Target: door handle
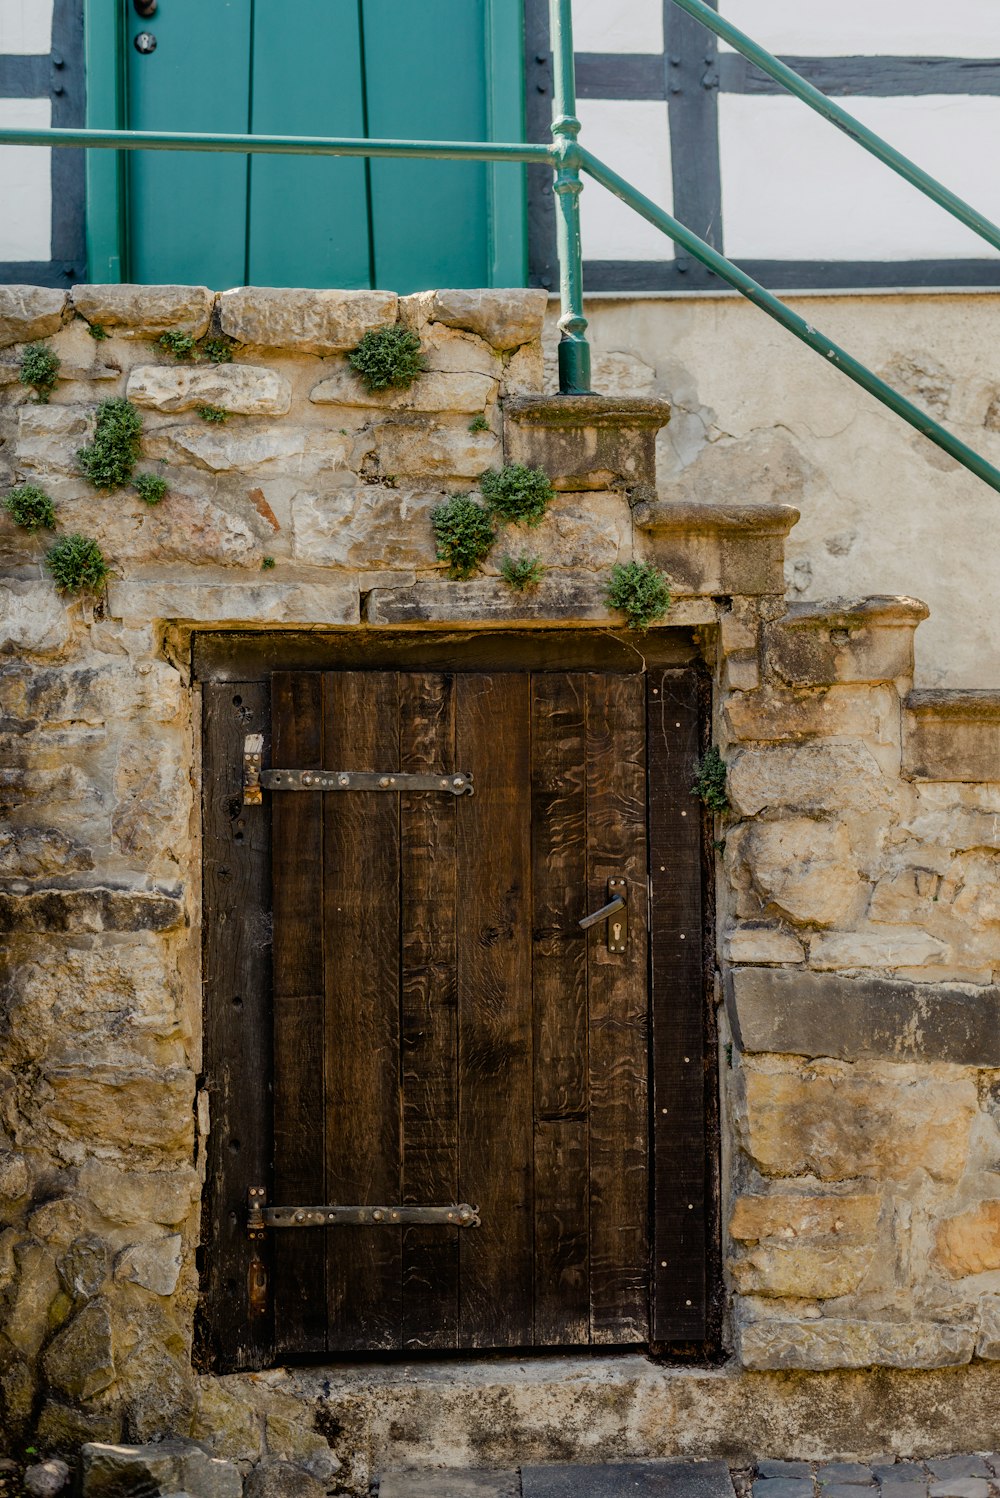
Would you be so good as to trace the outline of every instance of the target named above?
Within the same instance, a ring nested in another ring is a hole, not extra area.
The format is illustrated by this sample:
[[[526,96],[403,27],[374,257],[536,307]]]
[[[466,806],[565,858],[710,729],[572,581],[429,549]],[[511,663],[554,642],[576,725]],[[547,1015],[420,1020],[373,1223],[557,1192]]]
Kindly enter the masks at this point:
[[[150,19],[157,13],[158,5],[158,0],[133,0],[134,7],[139,16],[145,19]]]
[[[623,878],[610,878],[607,885],[608,900],[605,905],[580,920],[578,924],[582,929],[587,930],[603,921],[607,922],[607,944],[609,952],[622,953],[626,950],[628,932],[627,909],[627,881]]]

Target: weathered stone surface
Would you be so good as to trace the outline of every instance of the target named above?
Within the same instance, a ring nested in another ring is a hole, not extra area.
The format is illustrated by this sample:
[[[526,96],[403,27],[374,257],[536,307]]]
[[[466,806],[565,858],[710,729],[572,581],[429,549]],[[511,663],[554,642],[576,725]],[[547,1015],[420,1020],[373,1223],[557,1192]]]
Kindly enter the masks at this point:
[[[572,574],[548,573],[537,587],[518,594],[497,578],[481,578],[463,582],[419,581],[411,589],[373,589],[368,597],[367,620],[372,624],[522,620],[555,618],[614,623],[616,619],[607,608],[604,586],[591,574],[581,578]]]
[[[657,500],[637,504],[634,511],[635,528],[645,536],[645,549],[650,559],[669,573],[678,589],[696,594],[756,596],[784,593],[784,545],[788,532],[798,519],[798,511],[788,505],[716,505],[668,502]]]
[[[739,1197],[734,1205],[729,1234],[740,1245],[730,1266],[735,1288],[741,1292],[769,1296],[826,1299],[854,1292],[874,1261],[878,1247],[874,1233],[880,1202],[876,1196],[814,1197],[769,1195]]]
[[[969,1362],[975,1340],[973,1327],[959,1324],[910,1320],[898,1323],[837,1318],[822,1318],[808,1321],[762,1320],[742,1326],[739,1336],[741,1361],[748,1369],[816,1369],[884,1367],[943,1368]]]
[[[95,1300],[84,1305],[47,1348],[43,1360],[45,1377],[54,1392],[75,1401],[86,1401],[114,1383],[115,1373],[110,1315],[105,1303]]]
[[[0,892],[0,932],[86,932],[150,930],[165,931],[175,928],[185,919],[184,902],[177,897],[158,893],[100,888],[72,890],[41,890],[26,894]]]
[[[134,367],[129,374],[126,390],[127,397],[136,404],[169,413],[190,410],[200,406],[216,406],[234,414],[280,416],[287,413],[291,404],[291,385],[282,375],[270,369],[241,364],[211,364],[187,367],[176,365],[147,365]]]
[[[318,1480],[302,1467],[278,1458],[264,1458],[249,1474],[244,1485],[244,1498],[325,1498],[327,1484]]]
[[[464,1468],[450,1470],[446,1468],[429,1471],[413,1470],[394,1470],[383,1473],[379,1481],[379,1498],[521,1498],[522,1490],[520,1476],[516,1470],[500,1471]]]
[[[95,408],[32,404],[23,405],[18,411],[18,427],[16,443],[16,462],[19,473],[43,485],[54,475],[79,477],[78,451],[92,438],[95,421]]]
[[[977,1357],[993,1361],[1000,1359],[1000,1297],[994,1296],[983,1297],[980,1308],[980,1325],[976,1348]],[[995,1452],[994,1459],[998,1459]]]
[[[933,1477],[940,1482],[949,1482],[956,1479],[979,1478],[989,1479],[993,1474],[983,1457],[976,1453],[968,1453],[949,1456],[930,1457],[927,1461],[927,1465]]]
[[[801,942],[793,933],[776,927],[755,923],[750,923],[728,930],[723,937],[722,949],[724,958],[732,964],[769,964],[802,963],[806,954]]]
[[[333,577],[322,582],[256,582],[220,583],[179,580],[116,582],[109,584],[109,605],[111,614],[128,622],[155,619],[176,619],[200,624],[245,622],[252,625],[275,624],[356,624],[359,620],[359,594],[355,580]]]
[[[192,1443],[174,1439],[138,1446],[127,1446],[93,1443],[85,1444],[82,1454],[84,1498],[123,1498],[153,1490],[160,1493],[187,1492],[194,1498],[242,1498],[242,1482],[238,1468],[231,1462],[211,1457]]]
[[[67,292],[59,289],[17,284],[0,285],[0,347],[46,338],[57,332],[62,325],[68,302]]]
[[[814,1487],[811,1475],[806,1464],[799,1464],[805,1467],[806,1475],[802,1477],[778,1477],[755,1481],[752,1488],[753,1498],[813,1498]]]
[[[809,1463],[802,1461],[777,1460],[765,1458],[757,1462],[757,1472],[759,1477],[764,1479],[781,1478],[796,1478],[807,1477],[811,1479],[812,1469]]]
[[[183,699],[179,672],[165,662],[144,662],[134,671],[106,665],[52,668],[11,665],[0,668],[0,715],[25,721],[37,720],[48,730],[63,724],[106,724],[109,720],[147,717],[162,724],[171,721],[180,711]]]
[[[63,653],[71,642],[73,631],[73,614],[70,607],[49,584],[28,580],[5,579],[0,584],[0,656],[45,657]]]
[[[23,1197],[27,1192],[29,1184],[29,1173],[26,1158],[15,1151],[3,1150],[0,1154],[0,1197],[10,1201],[15,1201]]]
[[[25,1469],[23,1479],[24,1490],[33,1498],[54,1498],[69,1485],[71,1473],[68,1464],[60,1459],[53,1459],[30,1465]]]
[[[390,389],[371,392],[349,366],[342,366],[312,389],[309,398],[314,404],[429,413],[443,412],[472,413],[484,411],[485,407],[497,398],[498,378],[478,372],[425,372],[407,389]]]
[[[283,425],[263,426],[244,422],[221,425],[199,421],[195,424],[160,427],[150,433],[143,444],[147,457],[185,464],[217,473],[239,472],[252,479],[262,468],[267,475],[279,471],[284,476],[328,475],[348,471],[353,448],[353,439],[345,433],[322,430],[314,431]]]
[[[903,773],[915,779],[946,781],[1000,782],[1000,690],[921,690],[910,693],[905,702]]]
[[[570,491],[617,488],[640,489],[655,486],[655,433],[670,420],[670,403],[660,398],[606,398],[599,396],[528,396],[509,399],[504,406],[505,459],[545,470],[556,489]]]
[[[692,1462],[646,1459],[639,1461],[617,1461],[609,1463],[559,1464],[521,1467],[522,1498],[617,1498],[624,1493],[642,1494],[644,1498],[731,1498],[732,1486],[726,1463],[718,1460]]]
[[[94,861],[92,850],[53,828],[13,827],[5,830],[0,829],[0,877],[36,878],[93,869]]]
[[[154,337],[168,330],[179,330],[200,338],[207,332],[214,303],[214,293],[205,287],[168,285],[154,286],[125,284],[89,285],[81,284],[72,288],[73,309],[90,324],[99,324],[107,330],[128,338]]]
[[[79,1064],[49,1067],[45,1079],[51,1094],[41,1106],[41,1114],[52,1129],[73,1142],[97,1141],[120,1148],[191,1151],[193,1136],[192,1101],[195,1093],[194,1074],[180,1066],[161,1068],[108,1066]]]
[[[904,597],[871,597],[863,599],[791,604],[783,618],[765,629],[765,646],[772,669],[790,685],[822,685],[840,682],[886,682],[913,677],[913,632],[930,611],[922,602]]]
[[[880,1209],[880,1198],[874,1194],[836,1195],[804,1195],[773,1192],[766,1195],[741,1195],[734,1203],[729,1225],[730,1236],[736,1240],[754,1242],[773,1238],[785,1241],[841,1238],[846,1241],[870,1238],[874,1232]]]
[[[940,1223],[937,1227],[935,1241],[935,1258],[952,1278],[1000,1270],[1000,1200],[992,1199],[983,1202]]]
[[[842,922],[857,904],[862,890],[847,828],[840,822],[801,817],[754,823],[740,846],[753,884],[764,902],[794,921],[829,927]]]
[[[724,711],[729,737],[734,740],[766,742],[800,741],[825,737],[866,739],[879,744],[898,743],[900,714],[899,698],[893,688],[881,686],[840,686],[791,692],[769,690],[755,691],[756,664],[746,687],[735,665],[738,658],[730,656],[727,660],[727,681],[738,694],[728,699]]]
[[[709,443],[675,478],[660,485],[660,496],[666,503],[729,504],[772,504],[777,501],[798,505],[802,499],[809,479],[816,473],[813,466],[784,432],[766,429],[738,439],[721,439]]]
[[[375,291],[353,291],[245,287],[224,292],[219,299],[222,331],[242,343],[271,348],[323,355],[347,351],[356,346],[366,331],[397,321],[398,298],[394,293]]]
[[[835,1242],[822,1245],[815,1243],[793,1244],[773,1242],[749,1247],[730,1262],[730,1270],[734,1287],[740,1293],[776,1297],[797,1297],[820,1300],[848,1295],[856,1291],[872,1263],[876,1252],[876,1244],[852,1245]]]
[[[39,1448],[51,1452],[62,1452],[76,1464],[83,1443],[93,1441],[114,1441],[120,1438],[122,1430],[122,1414],[115,1404],[92,1404],[85,1411],[56,1398],[46,1398],[39,1415],[35,1435]]]
[[[968,1477],[966,1478],[954,1478],[933,1482],[930,1487],[930,1498],[988,1498],[991,1490],[988,1482],[982,1477]]]
[[[920,1168],[939,1181],[957,1181],[968,1160],[970,1132],[978,1101],[974,1081],[928,1077],[922,1068],[881,1066],[875,1075],[830,1060],[791,1072],[744,1065],[745,1097],[738,1124],[744,1148],[766,1176],[814,1175],[821,1180],[847,1180],[864,1175],[877,1179],[903,1179]]]
[[[172,853],[175,867],[186,837],[190,806],[190,774],[178,751],[178,745],[169,739],[151,747],[145,735],[126,739],[119,748],[114,773],[115,806],[111,818],[112,839],[120,852],[149,871],[154,871],[161,855]]]
[[[871,752],[860,744],[779,746],[773,748],[740,750],[728,762],[728,792],[734,808],[741,816],[756,816],[767,807],[792,807],[804,812],[841,813],[845,810],[871,811],[888,809],[892,792]]]
[[[621,493],[592,491],[585,495],[558,494],[550,504],[540,527],[508,526],[502,530],[488,566],[497,565],[504,554],[525,551],[538,556],[544,567],[600,571],[604,577],[616,562],[630,559],[632,552],[631,514],[626,496]]]
[[[302,493],[293,502],[293,556],[303,561],[355,569],[374,568],[427,568],[436,565],[436,551],[431,522],[432,511],[447,495],[441,490],[388,489],[375,485],[363,485],[353,489],[335,490],[326,494]]]
[[[946,963],[951,954],[947,944],[926,932],[913,928],[897,927],[890,930],[821,934],[810,944],[810,963],[816,969],[854,969],[873,968],[906,969]]]
[[[201,1192],[197,1172],[188,1166],[169,1172],[130,1171],[94,1158],[87,1158],[79,1173],[79,1186],[82,1194],[89,1199],[104,1217],[117,1223],[132,1224],[152,1222],[170,1226],[184,1222]]]
[[[501,466],[500,440],[492,431],[471,433],[466,422],[453,425],[401,417],[398,421],[387,421],[375,427],[371,436],[380,474],[419,479],[477,479],[489,468]]]
[[[994,986],[944,986],[877,978],[847,978],[832,973],[746,968],[729,975],[726,987],[727,1008],[736,1041],[746,1051],[834,1057],[846,1061],[871,1060],[946,1062],[970,1066],[1000,1067],[1000,991]]]
[[[500,388],[502,397],[540,394],[543,389],[544,367],[542,349],[540,339],[520,347],[506,362]]]
[[[182,1240],[179,1233],[152,1241],[130,1245],[121,1251],[115,1263],[115,1280],[133,1282],[159,1296],[171,1296],[176,1288],[181,1268],[181,1252]]]
[[[110,1269],[110,1258],[107,1244],[93,1235],[85,1235],[75,1239],[64,1252],[57,1257],[56,1263],[60,1281],[67,1295],[76,1303],[85,1303],[99,1294],[103,1287]]]
[[[872,1486],[874,1481],[871,1469],[862,1463],[854,1462],[836,1462],[821,1464],[817,1470],[817,1481],[825,1488],[832,1484],[839,1484],[849,1486]]]
[[[417,293],[400,300],[400,311],[405,321],[419,329],[424,322],[439,323],[452,328],[467,330],[479,336],[496,349],[507,350],[532,341],[540,336],[549,294],[543,289],[498,289],[447,289]]]

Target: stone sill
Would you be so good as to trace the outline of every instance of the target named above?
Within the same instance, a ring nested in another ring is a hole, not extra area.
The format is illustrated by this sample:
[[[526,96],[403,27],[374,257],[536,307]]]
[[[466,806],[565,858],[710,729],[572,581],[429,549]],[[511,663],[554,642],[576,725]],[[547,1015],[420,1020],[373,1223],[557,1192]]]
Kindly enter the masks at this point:
[[[904,704],[903,773],[910,779],[965,782],[1000,782],[1000,689],[922,689],[910,692]]]
[[[656,533],[717,534],[726,536],[787,535],[800,518],[800,512],[792,505],[776,504],[759,505],[678,503],[664,501],[650,501],[636,505],[632,515],[637,528]]]

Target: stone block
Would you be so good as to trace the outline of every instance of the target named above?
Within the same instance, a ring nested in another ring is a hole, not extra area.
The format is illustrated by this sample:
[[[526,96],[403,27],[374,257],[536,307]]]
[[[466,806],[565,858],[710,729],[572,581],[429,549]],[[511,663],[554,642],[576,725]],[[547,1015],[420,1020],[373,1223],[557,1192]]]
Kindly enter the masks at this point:
[[[522,1490],[519,1474],[516,1470],[503,1471],[465,1468],[447,1469],[438,1468],[430,1471],[400,1469],[385,1471],[379,1479],[379,1498],[521,1498]]]
[[[641,1498],[732,1498],[732,1485],[727,1465],[722,1460],[670,1461],[653,1459],[627,1462],[537,1465],[521,1465],[522,1498],[618,1498],[625,1493],[637,1495]]]
[[[169,1439],[140,1446],[114,1445],[96,1442],[85,1445],[82,1452],[82,1491],[85,1498],[127,1498],[131,1495],[151,1492],[187,1492],[194,1498],[242,1498],[243,1485],[238,1468],[231,1462],[209,1456],[198,1446],[182,1440]]]
[[[474,333],[497,350],[510,350],[540,338],[549,294],[543,289],[521,288],[497,289],[444,289],[417,293],[400,300],[400,313],[403,320],[419,331],[425,322],[436,323]]]
[[[23,1483],[25,1491],[32,1498],[54,1498],[68,1486],[71,1478],[71,1470],[67,1463],[57,1458],[47,1461],[31,1464],[24,1470]]]
[[[862,1072],[832,1061],[790,1071],[744,1065],[744,1102],[738,1122],[744,1149],[765,1176],[813,1175],[825,1182],[867,1176],[877,1180],[904,1179],[917,1170],[924,1170],[935,1180],[949,1182],[960,1178],[968,1158],[972,1123],[978,1109],[978,1094],[973,1080],[945,1080],[925,1076],[922,1069],[888,1067],[885,1063],[874,1072]]]
[[[803,1475],[797,1477],[789,1476],[779,1476],[771,1478],[760,1478],[752,1484],[752,1498],[813,1498],[814,1488],[810,1470],[807,1464],[789,1464],[789,1466],[800,1465],[805,1469]]]
[[[115,1263],[114,1274],[116,1280],[134,1283],[159,1296],[171,1296],[175,1291],[180,1273],[182,1239],[178,1233],[154,1240],[130,1245],[121,1251]]]
[[[146,365],[133,367],[129,375],[126,390],[127,397],[138,405],[169,413],[191,410],[201,406],[215,406],[234,414],[282,416],[290,409],[292,392],[289,382],[275,370],[240,364],[210,364],[194,366],[170,365]]]
[[[550,504],[540,527],[508,526],[501,529],[497,543],[486,566],[488,571],[498,566],[505,553],[519,554],[523,551],[538,556],[544,568],[564,568],[599,571],[606,576],[615,562],[631,558],[631,515],[627,498],[623,493],[591,491],[585,495],[558,494]]]
[[[222,293],[220,300],[221,330],[241,343],[293,352],[325,355],[347,351],[355,347],[367,331],[396,322],[399,297],[390,292],[359,290],[354,291],[242,287]]]
[[[977,1453],[967,1453],[955,1455],[932,1457],[928,1458],[926,1464],[936,1482],[950,1482],[956,1479],[968,1479],[972,1478],[989,1479],[993,1474],[983,1457]]]
[[[528,396],[511,398],[504,405],[504,441],[506,461],[544,469],[556,489],[568,491],[617,488],[629,490],[650,489],[655,483],[655,435],[670,419],[670,404],[661,398],[608,398],[597,396]]]
[[[996,1271],[1000,1268],[1000,1199],[989,1199],[939,1223],[936,1228],[934,1256],[942,1268],[953,1278]]]
[[[770,1242],[747,1248],[732,1259],[729,1266],[734,1288],[740,1293],[783,1298],[790,1297],[822,1300],[851,1294],[857,1290],[874,1259],[876,1248],[875,1243],[860,1245]]]
[[[479,478],[487,469],[499,466],[501,461],[500,441],[493,431],[471,433],[466,422],[451,426],[437,421],[407,419],[401,416],[398,421],[387,421],[374,427],[372,434],[372,446],[380,474],[412,479],[453,480],[471,480]]]
[[[110,1221],[123,1224],[155,1223],[173,1226],[189,1217],[201,1193],[198,1174],[190,1166],[171,1171],[148,1172],[123,1169],[118,1163],[111,1164],[95,1158],[88,1158],[81,1167],[78,1178],[80,1191],[96,1208],[99,1213]]]
[[[299,1466],[279,1458],[264,1458],[247,1476],[244,1486],[244,1498],[325,1498],[328,1486]]]
[[[425,371],[408,389],[390,389],[371,392],[349,366],[342,366],[313,388],[308,399],[315,404],[421,413],[480,413],[496,399],[499,386],[497,377],[477,372],[449,372]]]
[[[807,813],[830,813],[886,811],[891,803],[891,791],[873,755],[865,746],[856,744],[781,746],[764,749],[739,749],[728,761],[728,792],[735,811],[742,816],[755,816],[767,808],[789,807]]]
[[[800,1478],[805,1477],[811,1480],[812,1472],[812,1466],[809,1462],[794,1460],[789,1461],[783,1460],[764,1459],[757,1462],[757,1476],[764,1479],[779,1478]]]
[[[48,1384],[54,1393],[74,1401],[87,1401],[110,1386],[116,1378],[110,1315],[106,1304],[96,1300],[84,1305],[48,1346],[43,1358],[43,1370]]]
[[[390,489],[375,485],[362,485],[356,488],[329,491],[324,494],[300,493],[292,503],[293,555],[303,562],[362,570],[368,568],[428,568],[437,565],[436,550],[431,523],[432,510],[446,498],[444,491]]]
[[[843,921],[858,903],[861,889],[859,873],[847,828],[840,822],[797,817],[754,823],[738,844],[739,853],[763,902],[794,921],[829,927]]]
[[[116,719],[132,719],[141,716],[160,723],[170,722],[179,713],[183,698],[180,673],[166,662],[152,661],[127,671],[117,666],[68,666],[61,668],[30,667],[16,664],[0,667],[0,716],[27,721],[34,720],[48,731],[57,726],[75,724],[101,725]]]
[[[53,475],[79,477],[78,451],[92,438],[95,422],[95,408],[84,407],[26,404],[17,411],[18,426],[15,455],[18,472],[46,487]]]
[[[215,299],[214,293],[204,286],[110,284],[106,285],[81,284],[72,288],[72,304],[75,311],[91,325],[98,324],[110,332],[129,338],[153,338],[169,330],[183,331],[197,338],[207,333]]]
[[[874,1234],[880,1211],[880,1198],[875,1194],[835,1195],[804,1195],[774,1192],[766,1195],[741,1195],[735,1199],[729,1225],[730,1236],[739,1242],[757,1242],[774,1238],[782,1241],[838,1239],[843,1242],[870,1239]]]
[[[813,1320],[765,1319],[743,1325],[739,1332],[739,1358],[745,1369],[762,1370],[862,1368],[879,1367],[925,1369],[959,1366],[971,1360],[974,1342],[974,1328],[960,1323],[909,1320],[897,1322],[825,1317]]]
[[[104,1287],[110,1268],[110,1258],[107,1244],[101,1239],[91,1235],[81,1235],[72,1242],[56,1261],[60,1281],[66,1293],[75,1304],[79,1305],[95,1298]],[[33,1227],[39,1214],[33,1214]]]
[[[0,827],[0,877],[33,879],[94,869],[93,850],[53,828],[12,827],[5,830]]]
[[[831,972],[786,971],[769,968],[744,968],[729,975],[726,985],[726,1006],[735,1039],[744,1051],[785,1053],[812,1057],[825,1056],[847,1061],[870,1060],[943,1062],[969,1066],[1000,1067],[1000,989],[994,986],[946,986],[879,978],[847,978]]]
[[[197,423],[159,427],[149,433],[144,442],[144,453],[148,458],[189,465],[214,473],[240,473],[251,479],[259,477],[262,469],[267,476],[294,477],[348,473],[354,444],[349,434],[324,430],[312,431],[285,425],[264,426],[248,422],[223,426],[199,421]]]
[[[69,306],[67,293],[60,289],[17,284],[0,285],[0,348],[46,338],[59,331]]]
[[[848,685],[791,692],[771,689],[730,697],[725,703],[724,716],[730,740],[773,742],[798,741],[828,737],[864,739],[880,744],[898,743],[900,719],[899,699],[894,689],[882,686],[852,686]],[[729,656],[726,663],[729,679],[736,685],[730,667],[734,658]]]
[[[696,594],[748,596],[784,594],[784,542],[800,513],[789,505],[715,505],[657,500],[637,503],[634,513],[635,528],[644,534],[648,557],[668,573],[680,590]]]
[[[51,1452],[62,1452],[76,1463],[82,1444],[94,1441],[112,1442],[119,1439],[122,1432],[122,1413],[116,1402],[108,1404],[94,1403],[84,1410],[56,1398],[45,1398],[32,1435],[39,1448]]]
[[[517,593],[496,577],[484,577],[458,583],[442,579],[419,580],[411,589],[373,589],[368,596],[367,619],[368,624],[413,624],[426,622],[463,624],[550,620],[593,622],[613,625],[618,621],[607,607],[604,583],[591,573],[581,576],[566,572],[548,572],[536,588]]]
[[[989,1498],[991,1490],[989,1483],[983,1478],[979,1477],[953,1478],[932,1482],[929,1490],[930,1498]]]
[[[89,495],[61,504],[62,523],[97,540],[106,555],[112,557],[119,566],[130,562],[182,564],[186,569],[198,563],[259,568],[264,550],[251,521],[203,497],[172,489],[164,502],[152,508],[136,497],[121,495],[109,506],[106,496]]]
[[[195,1090],[194,1074],[183,1067],[132,1067],[80,1063],[47,1067],[45,1077],[50,1095],[41,1107],[41,1115],[54,1131],[78,1146],[91,1142],[127,1149],[168,1151],[176,1149],[189,1155],[193,1145],[192,1103]]]
[[[806,954],[801,943],[794,934],[776,927],[755,923],[748,923],[728,930],[723,936],[722,949],[725,960],[735,964],[773,964],[802,963]]]
[[[544,363],[540,339],[520,348],[508,358],[504,366],[500,389],[501,397],[505,399],[516,396],[541,394],[543,387]]]
[[[901,596],[791,604],[783,618],[765,628],[765,647],[772,670],[790,685],[823,685],[836,683],[889,682],[913,677],[913,636],[918,625],[930,612],[922,602]]]
[[[847,1486],[874,1486],[874,1478],[871,1468],[859,1462],[834,1462],[821,1464],[817,1469],[816,1476],[822,1488],[828,1488],[832,1483]]]
[[[332,578],[319,582],[191,582],[184,580],[112,581],[109,585],[109,613],[125,621],[175,620],[201,624],[245,623],[256,628],[268,624],[332,625],[359,623],[359,594],[354,578]]]
[[[185,918],[184,901],[178,897],[154,892],[101,888],[64,890],[49,889],[20,894],[0,891],[0,933],[94,933],[108,931],[167,931],[178,927]]]
[[[426,323],[419,328],[420,345],[427,371],[454,374],[474,373],[487,376],[492,380],[499,380],[511,358],[516,358],[517,354],[505,358],[480,337],[469,332],[453,329],[437,323]],[[527,358],[537,346],[536,342],[523,351]]]
[[[725,690],[729,692],[751,693],[756,691],[760,683],[760,667],[755,654],[744,653],[742,654],[729,654],[724,660],[723,681]]]
[[[913,779],[968,782],[1000,782],[1000,690],[934,690],[911,691],[905,702],[903,746],[903,773]]]
[[[985,1360],[995,1361],[1000,1360],[1000,1296],[984,1296],[980,1305],[980,1324],[976,1350],[977,1356]],[[1000,1460],[1000,1454],[992,1453],[990,1460],[996,1473]]]
[[[66,652],[73,637],[73,622],[76,611],[59,596],[49,582],[5,578],[0,584],[0,656],[13,655],[18,658],[57,656]]]
[[[890,930],[830,933],[819,934],[810,944],[810,965],[816,969],[849,970],[869,968],[908,969],[945,964],[951,956],[951,948],[944,942],[922,930],[899,926]]]

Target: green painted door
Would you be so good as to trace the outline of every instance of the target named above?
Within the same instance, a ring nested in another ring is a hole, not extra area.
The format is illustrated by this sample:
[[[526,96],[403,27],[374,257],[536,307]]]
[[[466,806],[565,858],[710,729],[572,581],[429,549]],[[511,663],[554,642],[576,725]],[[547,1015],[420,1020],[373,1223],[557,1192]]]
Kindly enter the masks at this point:
[[[421,5],[374,0],[161,0],[152,20],[140,20],[130,0],[126,5],[126,118],[132,128],[427,139],[523,139],[522,20],[513,0],[431,0]],[[124,185],[125,276],[138,282],[384,287],[404,292],[444,285],[522,284],[525,273],[524,169],[516,165],[263,156],[146,152],[128,156]],[[139,51],[134,42],[141,32],[155,36],[155,50]]]

